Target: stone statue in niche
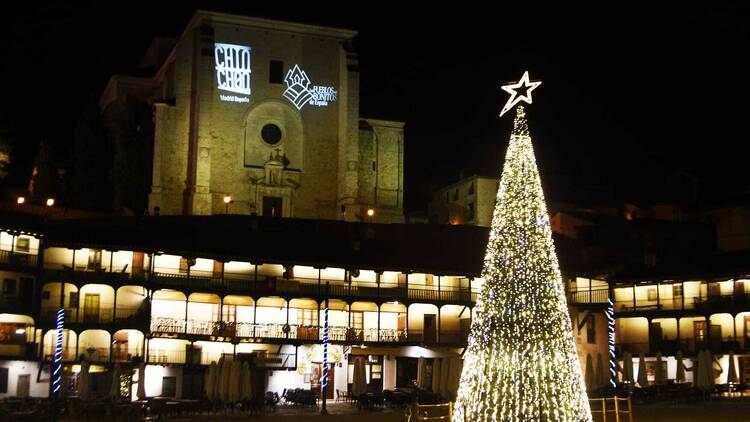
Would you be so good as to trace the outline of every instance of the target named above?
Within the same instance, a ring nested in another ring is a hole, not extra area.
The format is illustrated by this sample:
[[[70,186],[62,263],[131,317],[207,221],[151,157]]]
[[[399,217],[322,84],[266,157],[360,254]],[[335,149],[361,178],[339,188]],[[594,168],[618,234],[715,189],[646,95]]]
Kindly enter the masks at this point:
[[[282,177],[283,169],[287,167],[289,163],[289,161],[285,154],[283,153],[277,148],[273,154],[273,152],[269,155],[269,159],[264,163],[265,177],[265,184],[273,186],[282,184]]]

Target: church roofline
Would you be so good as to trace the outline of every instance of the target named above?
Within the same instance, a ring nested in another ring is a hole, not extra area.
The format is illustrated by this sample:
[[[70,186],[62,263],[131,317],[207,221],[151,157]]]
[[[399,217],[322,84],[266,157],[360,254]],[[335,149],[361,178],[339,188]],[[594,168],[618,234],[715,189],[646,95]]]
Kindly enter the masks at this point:
[[[370,126],[387,127],[402,129],[405,125],[405,122],[389,120],[376,119],[366,118],[360,118],[360,122],[366,123]]]
[[[341,28],[292,22],[263,18],[254,17],[216,12],[205,10],[197,10],[186,27],[185,31],[199,25],[201,21],[205,19],[213,22],[238,25],[262,29],[285,32],[343,40],[348,40],[353,38],[358,32],[354,30]]]

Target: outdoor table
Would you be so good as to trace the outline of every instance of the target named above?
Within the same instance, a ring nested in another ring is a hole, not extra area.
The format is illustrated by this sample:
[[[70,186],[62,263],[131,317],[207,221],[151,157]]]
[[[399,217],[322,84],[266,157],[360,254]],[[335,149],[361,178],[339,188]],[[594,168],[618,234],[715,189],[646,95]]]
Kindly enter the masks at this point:
[[[16,420],[20,422],[23,421],[31,421],[35,419],[36,412],[32,410],[29,410],[25,411],[17,411],[11,412],[11,416],[12,414]]]

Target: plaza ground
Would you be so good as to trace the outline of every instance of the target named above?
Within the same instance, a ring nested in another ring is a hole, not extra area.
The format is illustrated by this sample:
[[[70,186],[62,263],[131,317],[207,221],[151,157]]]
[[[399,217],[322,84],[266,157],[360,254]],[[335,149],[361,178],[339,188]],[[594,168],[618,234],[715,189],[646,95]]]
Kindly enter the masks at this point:
[[[666,404],[643,405],[634,407],[633,422],[750,422],[750,398],[734,398],[689,404],[672,405]],[[321,417],[316,409],[281,406],[275,413],[260,417],[229,413],[225,414],[207,415],[169,418],[170,421],[245,421],[270,422],[321,422],[325,421],[332,422],[350,421],[363,422],[404,422],[403,412],[396,409],[389,409],[366,412],[360,412],[351,405],[333,403],[329,408],[331,415]],[[624,422],[628,422],[627,416],[623,415],[620,420]],[[607,421],[615,421],[614,415],[610,415]],[[601,421],[601,416],[593,418],[595,422]]]

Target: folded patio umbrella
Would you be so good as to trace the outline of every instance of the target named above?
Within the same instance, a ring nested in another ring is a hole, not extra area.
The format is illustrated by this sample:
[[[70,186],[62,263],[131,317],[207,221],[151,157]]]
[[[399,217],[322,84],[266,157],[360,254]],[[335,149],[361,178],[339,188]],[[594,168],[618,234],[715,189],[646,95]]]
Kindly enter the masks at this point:
[[[597,356],[595,370],[595,384],[594,389],[604,388],[606,382],[604,372],[604,368],[603,361],[601,353],[597,353]]]
[[[622,382],[634,382],[633,367],[633,360],[632,355],[628,352],[623,353],[622,377]]]
[[[217,364],[216,372],[216,376],[214,380],[214,383],[212,400],[216,401],[220,400],[220,396],[222,388],[222,381],[223,369],[225,365],[225,360],[224,356],[221,356]]]
[[[661,352],[658,352],[656,356],[655,369],[655,384],[660,385],[666,384],[666,379],[667,377],[662,365],[664,361],[662,357]]]
[[[242,365],[238,360],[232,362],[230,369],[229,383],[227,397],[229,402],[235,402],[239,401],[240,397],[240,381]]]
[[[419,357],[417,365],[417,388],[424,389],[426,388],[426,363],[424,357]]]
[[[217,367],[216,362],[212,361],[208,367],[204,385],[206,397],[210,400],[213,400],[213,396],[215,391],[215,387]]]
[[[111,376],[112,376],[110,389],[109,394],[110,397],[115,400],[119,400],[121,396],[120,395],[120,381],[121,367],[119,363],[114,365]]]
[[[136,395],[139,400],[143,400],[146,399],[145,386],[145,370],[146,366],[145,363],[140,363],[138,370],[138,384],[137,391]]]
[[[734,352],[732,350],[729,354],[728,372],[727,377],[727,383],[733,383],[733,384],[738,382],[738,379],[734,360],[735,360]]]
[[[440,371],[440,382],[439,389],[440,395],[444,396],[448,396],[448,392],[449,366],[446,359],[441,359],[442,361]]]
[[[646,369],[645,354],[641,352],[639,359],[639,363],[637,383],[642,387],[648,386],[647,372]]]
[[[451,400],[455,400],[457,396],[457,391],[460,384],[460,379],[462,370],[463,362],[459,357],[456,356],[449,359],[449,365],[450,371],[448,392]]]
[[[451,361],[451,368],[453,371],[453,382],[451,385],[451,399],[455,400],[458,395],[458,388],[461,384],[461,374],[464,368],[464,360],[457,356]]]
[[[89,370],[90,364],[85,360],[81,362],[78,382],[79,384],[79,396],[80,400],[84,401],[88,399],[89,381]]]
[[[595,378],[592,355],[587,354],[586,359],[585,379],[586,387],[587,391],[592,391],[594,388]]]
[[[355,358],[353,376],[352,394],[356,397],[365,393],[367,389],[366,380],[365,366],[364,357],[359,356]]]
[[[685,382],[685,368],[683,360],[683,354],[681,350],[678,350],[675,357],[677,367],[676,368],[676,382],[680,383]]]
[[[230,381],[231,369],[232,363],[226,360],[222,364],[222,368],[220,382],[220,392],[219,399],[223,402],[229,402],[229,393]]]
[[[240,396],[240,400],[250,400],[252,397],[252,381],[251,377],[250,368],[248,362],[243,362],[242,366],[240,384],[240,389],[241,391]]]
[[[706,357],[706,381],[707,389],[711,389],[715,384],[716,372],[721,373],[721,370],[715,372],[714,365],[714,358],[710,350],[705,351]]]
[[[705,377],[703,373],[704,367],[704,350],[699,351],[692,369],[693,371],[693,383],[695,388],[701,389],[704,385]]]
[[[436,358],[433,362],[432,371],[432,376],[431,389],[433,393],[439,394],[440,386],[440,377],[441,363],[441,359]]]

